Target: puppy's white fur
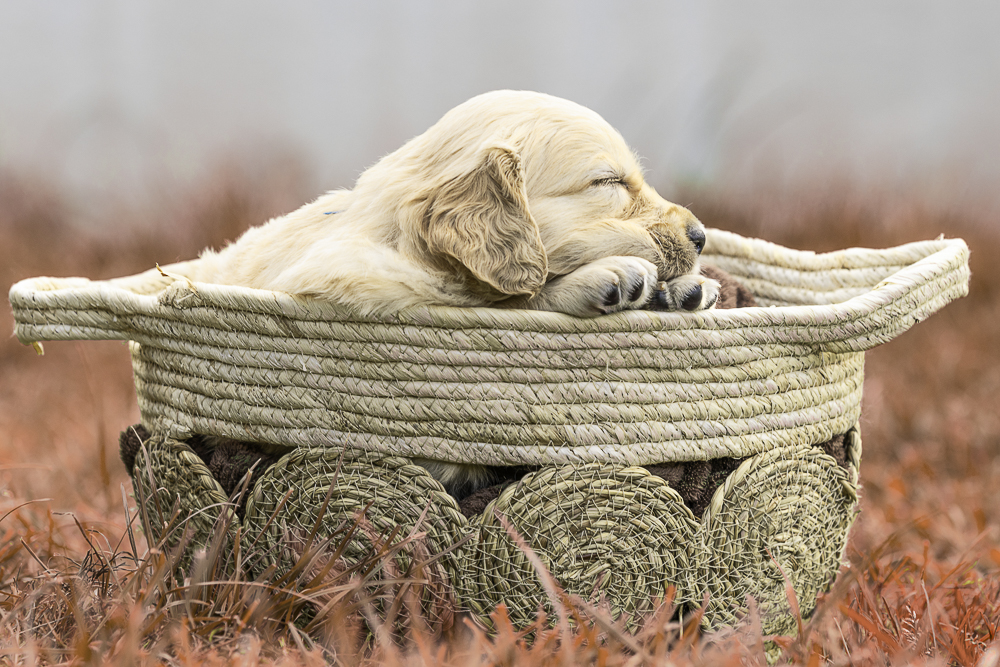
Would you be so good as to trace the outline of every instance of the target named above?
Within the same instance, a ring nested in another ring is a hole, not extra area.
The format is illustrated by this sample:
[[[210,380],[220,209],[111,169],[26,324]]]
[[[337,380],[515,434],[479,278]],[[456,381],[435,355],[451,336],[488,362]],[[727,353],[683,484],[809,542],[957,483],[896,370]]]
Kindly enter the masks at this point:
[[[205,251],[188,276],[195,280],[268,289],[334,301],[366,313],[390,313],[409,306],[428,305],[513,307],[556,311],[584,317],[645,306],[658,288],[661,302],[674,309],[712,308],[718,295],[718,283],[696,275],[702,224],[686,209],[664,200],[645,182],[637,159],[619,134],[595,112],[568,101],[538,93],[499,91],[478,96],[448,112],[438,123],[365,171],[352,190],[333,191],[289,214],[252,229],[220,252]],[[444,484],[454,486],[481,475],[472,466],[428,465]]]

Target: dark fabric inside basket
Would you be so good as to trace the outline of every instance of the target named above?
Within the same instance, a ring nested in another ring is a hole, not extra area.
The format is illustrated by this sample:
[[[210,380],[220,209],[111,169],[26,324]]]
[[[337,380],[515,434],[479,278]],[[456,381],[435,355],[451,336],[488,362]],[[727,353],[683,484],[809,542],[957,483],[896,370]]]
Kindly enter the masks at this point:
[[[253,468],[247,489],[252,489],[255,482],[280,456],[262,453],[255,444],[221,439],[213,450],[202,436],[196,436],[186,442],[202,460],[218,482],[227,496],[232,497],[238,492],[247,473]],[[681,496],[685,504],[696,517],[700,517],[708,505],[715,491],[745,459],[721,458],[707,461],[666,463],[644,466],[650,473],[666,480]],[[495,484],[457,499],[462,513],[469,518],[476,516],[509,485],[517,483],[523,476],[538,469],[533,467],[494,468]],[[122,432],[120,438],[120,455],[128,471],[132,475],[136,455],[142,443],[149,439],[150,434],[140,423]],[[839,466],[846,469],[846,455],[844,435],[839,435],[829,441],[816,445],[835,460]],[[236,499],[238,517],[243,518],[247,493]]]
[[[719,458],[714,460],[670,463],[643,466],[647,471],[667,481],[681,496],[685,504],[696,517],[700,517],[708,506],[716,490],[746,458]],[[459,500],[460,509],[466,517],[471,518],[481,513],[491,501],[498,497],[504,488],[519,481],[524,473],[515,474],[525,469],[512,469],[512,474],[496,484],[479,490]],[[816,445],[833,458],[839,466],[846,469],[846,455],[844,435],[841,434],[826,442]]]

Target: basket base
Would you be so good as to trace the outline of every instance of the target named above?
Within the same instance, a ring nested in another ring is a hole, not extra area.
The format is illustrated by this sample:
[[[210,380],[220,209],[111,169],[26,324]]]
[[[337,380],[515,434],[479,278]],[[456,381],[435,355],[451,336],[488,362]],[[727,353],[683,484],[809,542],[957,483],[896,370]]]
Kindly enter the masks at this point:
[[[435,535],[429,544],[419,540],[414,554],[399,553],[396,571],[418,558],[444,557],[430,608],[436,620],[448,617],[443,600],[472,612],[485,626],[497,604],[504,602],[519,625],[531,625],[535,611],[550,600],[527,552],[533,552],[565,591],[602,608],[635,626],[672,587],[681,610],[692,610],[710,597],[702,623],[710,628],[737,623],[746,612],[748,598],[754,598],[765,634],[783,634],[796,626],[786,594],[786,581],[795,589],[800,614],[807,617],[837,574],[855,514],[861,442],[856,428],[826,443],[778,448],[747,458],[628,467],[607,464],[555,465],[511,472],[511,478],[458,501],[422,468],[406,458],[327,448],[298,448],[276,460],[247,444],[202,439],[180,442],[137,425],[121,435],[121,455],[130,470],[144,516],[153,517],[152,507],[180,506],[179,523],[191,519],[196,529],[187,549],[207,546],[220,512],[231,517],[226,525],[241,528],[244,554],[269,544],[265,553],[247,558],[261,569],[274,564],[281,573],[295,567],[296,550],[288,551],[287,536],[319,530],[316,540],[334,539],[351,521],[358,522],[343,568],[351,568],[380,542],[382,533]],[[151,542],[167,538],[162,518],[143,522]]]

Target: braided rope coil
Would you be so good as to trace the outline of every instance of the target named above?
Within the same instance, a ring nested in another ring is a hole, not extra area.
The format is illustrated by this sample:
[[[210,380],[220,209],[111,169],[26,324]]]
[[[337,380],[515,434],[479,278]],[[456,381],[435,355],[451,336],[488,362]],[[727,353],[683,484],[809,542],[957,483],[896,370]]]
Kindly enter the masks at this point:
[[[143,528],[151,547],[160,544],[172,551],[182,568],[190,567],[195,549],[210,547],[221,529],[225,539],[215,546],[230,549],[238,540],[240,522],[228,498],[201,458],[186,444],[156,432],[142,447],[137,454],[132,473],[132,479]]]
[[[786,582],[794,590],[802,617],[808,617],[813,612],[818,594],[827,591],[842,561],[848,533],[855,517],[858,498],[856,468],[862,447],[856,427],[845,437],[849,464],[846,470],[817,448],[806,445],[775,449],[749,458],[720,485],[703,517],[698,536],[698,570],[691,576],[696,592],[710,595],[706,616],[713,625],[734,625],[743,614],[748,596],[756,599],[764,634],[794,634],[796,622],[788,596]]]
[[[555,313],[493,309],[419,308],[384,317],[360,317],[336,305],[262,290],[192,283],[156,271],[110,281],[40,278],[18,282],[9,293],[21,342],[72,339],[129,339],[142,422],[180,440],[197,433],[292,446],[359,448],[380,453],[491,465],[536,465],[591,462],[624,465],[751,456],[777,447],[821,442],[847,430],[859,419],[864,350],[889,340],[968,290],[968,247],[960,240],[927,241],[885,250],[853,249],[817,255],[710,229],[704,259],[747,283],[766,307],[681,314],[633,311],[586,320]]]
[[[692,603],[687,577],[696,567],[694,547],[698,525],[678,493],[665,481],[641,468],[594,464],[548,466],[504,490],[474,522],[475,539],[467,569],[463,599],[469,609],[485,620],[498,603],[507,602],[511,621],[520,628],[531,624],[538,607],[550,608],[539,574],[513,535],[519,535],[566,591],[592,603],[605,604],[612,616],[633,622],[654,610],[654,605],[667,597],[669,585],[678,590],[677,603]]]
[[[466,556],[463,541],[469,526],[453,498],[421,467],[402,457],[384,457],[355,450],[298,448],[283,457],[260,477],[248,499],[244,523],[243,550],[250,555],[252,572],[256,577],[267,567],[276,566],[281,573],[291,571],[314,547],[322,554],[337,553],[338,568],[350,569],[383,553],[380,572],[372,576],[375,588],[384,581],[415,577],[428,582],[418,588],[423,620],[435,627],[449,625],[460,603],[456,591],[461,590],[462,569]],[[315,576],[306,568],[307,576]]]

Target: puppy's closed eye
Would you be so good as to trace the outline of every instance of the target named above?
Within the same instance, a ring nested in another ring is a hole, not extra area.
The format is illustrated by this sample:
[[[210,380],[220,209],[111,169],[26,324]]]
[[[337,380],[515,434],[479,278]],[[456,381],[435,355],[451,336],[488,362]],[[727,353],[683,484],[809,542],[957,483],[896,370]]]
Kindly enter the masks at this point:
[[[597,178],[589,184],[593,187],[622,187],[629,190],[629,185],[624,176],[618,175],[609,175]]]

